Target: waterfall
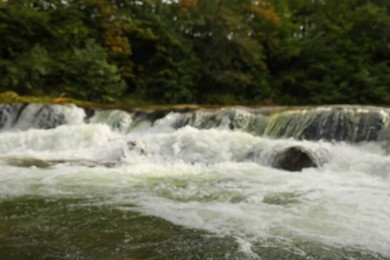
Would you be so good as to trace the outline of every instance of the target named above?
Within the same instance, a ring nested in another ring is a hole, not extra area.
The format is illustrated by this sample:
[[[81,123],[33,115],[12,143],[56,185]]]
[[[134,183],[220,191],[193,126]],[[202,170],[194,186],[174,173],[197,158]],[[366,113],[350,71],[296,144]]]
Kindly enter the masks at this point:
[[[366,107],[352,107],[346,106],[344,107],[321,107],[317,108],[288,111],[276,114],[272,116],[265,132],[266,135],[277,138],[284,137],[293,137],[297,139],[313,140],[317,140],[321,139],[328,140],[355,142],[370,141],[378,141],[387,127],[389,120],[389,110],[384,108]]]
[[[4,104],[0,105],[0,130],[16,130],[39,129],[47,129],[54,128],[60,125],[67,124],[81,124],[84,120],[85,114],[84,110],[79,108],[74,105],[55,105],[37,104],[31,103],[33,104]]]
[[[0,108],[0,130],[15,129],[24,130],[32,128],[37,129],[49,129],[65,124],[94,124],[98,123],[107,125],[111,128],[123,132],[130,132],[140,128],[165,128],[177,129],[188,126],[200,129],[207,129],[216,128],[221,129],[240,130],[258,136],[267,136],[273,138],[293,138],[299,140],[311,140],[344,141],[354,143],[373,141],[383,141],[388,139],[389,134],[389,119],[390,109],[381,107],[355,106],[326,106],[322,107],[282,108],[278,107],[265,109],[264,108],[252,109],[240,107],[212,109],[186,110],[170,110],[166,109],[149,111],[145,110],[136,110],[129,112],[118,110],[103,110],[99,109],[88,111],[73,105],[55,105],[33,104],[24,105],[18,104],[2,104]]]

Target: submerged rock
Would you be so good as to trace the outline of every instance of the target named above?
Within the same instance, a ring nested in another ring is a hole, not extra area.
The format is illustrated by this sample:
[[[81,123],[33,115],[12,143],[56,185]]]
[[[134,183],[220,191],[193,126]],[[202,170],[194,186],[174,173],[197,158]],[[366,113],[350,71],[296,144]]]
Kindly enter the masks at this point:
[[[49,168],[56,165],[61,164],[76,165],[88,167],[92,168],[95,167],[103,167],[110,168],[114,167],[118,165],[118,162],[101,162],[90,160],[43,160],[35,158],[25,157],[27,158],[9,158],[5,160],[8,164],[13,166],[27,168],[31,167],[42,168]]]
[[[284,150],[277,155],[272,165],[273,167],[289,171],[300,171],[304,168],[318,167],[318,166],[315,162],[310,153],[302,147],[296,146],[292,147],[290,147]]]

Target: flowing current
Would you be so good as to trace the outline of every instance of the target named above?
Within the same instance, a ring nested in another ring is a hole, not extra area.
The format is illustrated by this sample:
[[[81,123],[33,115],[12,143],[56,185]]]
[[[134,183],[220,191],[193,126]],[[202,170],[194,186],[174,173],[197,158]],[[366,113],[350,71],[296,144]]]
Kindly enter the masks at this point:
[[[92,110],[69,105],[14,104],[0,106],[0,259],[390,259],[390,164],[389,149],[390,109],[377,107],[338,106],[305,108],[257,108],[183,109],[150,111]],[[305,152],[313,166],[293,170],[281,165],[280,160],[291,147]]]

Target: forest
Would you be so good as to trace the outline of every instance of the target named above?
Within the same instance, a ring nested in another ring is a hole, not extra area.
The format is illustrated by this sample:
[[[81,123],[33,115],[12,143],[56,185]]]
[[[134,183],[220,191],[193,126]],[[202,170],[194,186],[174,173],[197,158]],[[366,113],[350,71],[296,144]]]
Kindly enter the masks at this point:
[[[57,97],[63,93],[72,98],[106,103],[113,102],[152,104],[181,104],[185,103],[212,104],[279,105],[348,104],[390,104],[390,1],[385,0],[150,0],[0,0],[0,92],[12,91],[21,95]]]

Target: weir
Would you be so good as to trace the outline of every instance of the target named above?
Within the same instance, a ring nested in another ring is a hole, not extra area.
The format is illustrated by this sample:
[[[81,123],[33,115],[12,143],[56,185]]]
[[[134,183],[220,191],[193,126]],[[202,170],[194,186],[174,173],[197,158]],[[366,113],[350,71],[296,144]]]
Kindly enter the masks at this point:
[[[87,124],[94,123],[106,124],[111,128],[123,132],[130,132],[139,127],[170,127],[174,129],[179,129],[187,125],[200,129],[209,129],[216,128],[220,129],[239,130],[258,136],[265,136],[273,138],[293,138],[299,140],[311,140],[344,141],[354,143],[373,141],[387,141],[389,135],[390,109],[382,107],[356,106],[334,106],[290,108],[286,107],[271,107],[252,109],[241,107],[227,107],[215,109],[199,109],[195,110],[187,109],[178,110],[172,109],[164,109],[151,111],[136,109],[131,112],[119,110],[85,109],[71,105],[23,104],[1,104],[0,109],[0,130],[5,131],[15,129],[19,130],[34,129],[49,129],[65,124]]]

